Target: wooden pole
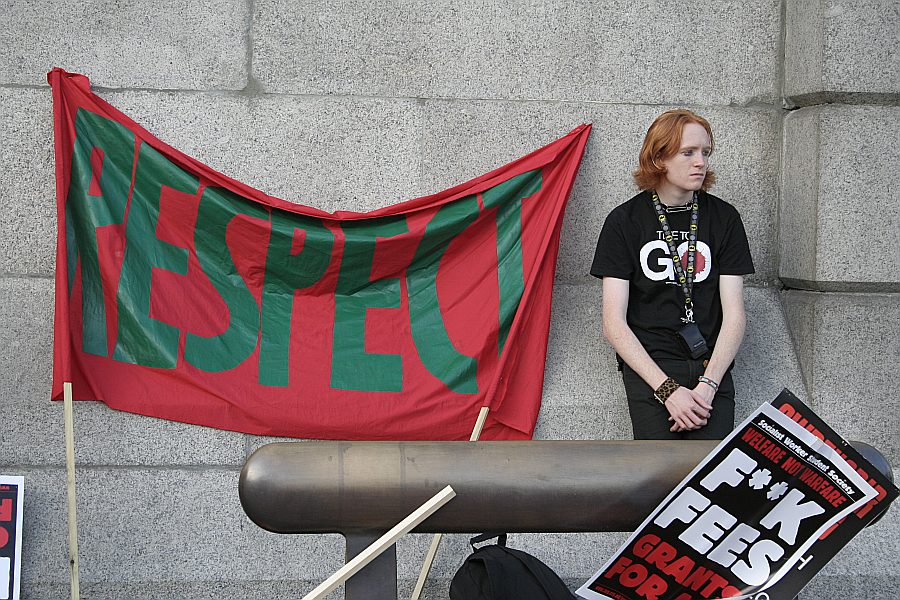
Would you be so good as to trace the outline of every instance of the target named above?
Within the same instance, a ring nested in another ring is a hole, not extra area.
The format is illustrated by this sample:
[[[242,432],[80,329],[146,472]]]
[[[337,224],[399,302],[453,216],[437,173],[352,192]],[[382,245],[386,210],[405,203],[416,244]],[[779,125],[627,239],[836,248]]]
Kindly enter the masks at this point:
[[[330,577],[303,598],[303,600],[318,600],[328,594],[361,569],[399,539],[440,508],[456,495],[455,491],[448,485],[391,529],[352,559]]]
[[[434,535],[413,591],[410,600],[419,600],[429,573],[431,569],[442,539],[442,534],[439,533]],[[469,441],[478,441],[489,412],[489,407],[486,406],[481,408],[471,435]]]
[[[67,485],[68,531],[68,538],[70,581],[71,596],[72,600],[79,600],[80,596],[79,581],[76,510],[75,465],[74,442],[74,424],[73,409],[72,386],[71,382],[64,382],[63,386],[64,392],[64,409]]]
[[[477,418],[476,423],[474,427],[469,441],[473,442],[479,439],[489,412],[489,407],[482,407]]]

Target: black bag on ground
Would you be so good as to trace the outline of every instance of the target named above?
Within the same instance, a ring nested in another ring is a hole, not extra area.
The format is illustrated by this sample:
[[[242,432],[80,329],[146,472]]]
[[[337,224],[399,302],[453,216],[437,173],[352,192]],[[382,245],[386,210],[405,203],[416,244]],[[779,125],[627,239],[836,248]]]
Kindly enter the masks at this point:
[[[474,552],[468,556],[451,581],[449,596],[451,600],[572,600],[574,596],[555,572],[537,558],[523,551],[505,547],[507,534],[492,534],[484,533],[469,540]],[[497,537],[498,543],[475,548],[475,544]]]

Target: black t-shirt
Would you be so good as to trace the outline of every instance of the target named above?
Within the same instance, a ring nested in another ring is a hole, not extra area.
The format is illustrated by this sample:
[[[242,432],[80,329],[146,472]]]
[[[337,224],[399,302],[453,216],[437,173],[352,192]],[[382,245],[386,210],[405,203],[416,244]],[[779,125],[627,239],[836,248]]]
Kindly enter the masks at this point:
[[[649,191],[643,191],[608,214],[600,234],[590,273],[598,278],[609,276],[630,281],[627,323],[652,358],[689,359],[689,354],[675,334],[684,324],[684,295],[676,280],[670,256]],[[730,204],[701,190],[698,195],[699,210],[698,235],[693,290],[694,318],[711,351],[715,344],[722,322],[722,312],[718,282],[719,275],[743,275],[753,273],[754,268],[745,231],[738,211]],[[666,213],[683,266],[686,265],[690,211]]]

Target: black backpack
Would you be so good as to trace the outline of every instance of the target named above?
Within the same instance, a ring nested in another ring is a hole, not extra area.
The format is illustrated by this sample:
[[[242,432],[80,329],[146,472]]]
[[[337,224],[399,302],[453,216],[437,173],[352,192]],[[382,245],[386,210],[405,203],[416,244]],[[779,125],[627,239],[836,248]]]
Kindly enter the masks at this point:
[[[451,600],[572,600],[574,596],[555,572],[537,558],[523,551],[505,547],[507,534],[493,534],[485,533],[471,539],[470,544],[474,551],[466,559],[451,581],[449,596]],[[475,544],[497,537],[498,543],[475,548]]]

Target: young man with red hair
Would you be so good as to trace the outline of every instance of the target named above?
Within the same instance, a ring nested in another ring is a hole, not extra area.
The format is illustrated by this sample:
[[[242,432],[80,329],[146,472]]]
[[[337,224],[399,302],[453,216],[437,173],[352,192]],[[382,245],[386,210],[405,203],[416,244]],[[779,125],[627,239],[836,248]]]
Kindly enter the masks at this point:
[[[590,273],[603,279],[603,332],[615,350],[623,378],[635,439],[723,439],[734,427],[734,387],[730,372],[745,330],[743,275],[755,272],[746,235],[739,213],[732,205],[706,192],[716,179],[708,164],[714,147],[711,127],[705,119],[687,110],[671,110],[657,117],[646,134],[634,178],[641,192],[612,211],[604,221]]]

